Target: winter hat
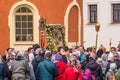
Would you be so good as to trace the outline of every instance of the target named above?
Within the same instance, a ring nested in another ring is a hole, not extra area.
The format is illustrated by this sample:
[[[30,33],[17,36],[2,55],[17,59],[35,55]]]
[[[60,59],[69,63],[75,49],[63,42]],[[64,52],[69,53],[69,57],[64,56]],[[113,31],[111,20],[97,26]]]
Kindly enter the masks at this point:
[[[117,67],[116,63],[112,63],[111,62],[109,71],[116,71],[117,69]]]
[[[25,51],[19,51],[17,54],[16,58],[19,59],[17,58],[21,59],[25,59]]]
[[[62,56],[59,54],[55,54],[55,61],[62,61]]]
[[[47,58],[51,58],[52,57],[52,53],[50,51],[46,51],[44,57]]]

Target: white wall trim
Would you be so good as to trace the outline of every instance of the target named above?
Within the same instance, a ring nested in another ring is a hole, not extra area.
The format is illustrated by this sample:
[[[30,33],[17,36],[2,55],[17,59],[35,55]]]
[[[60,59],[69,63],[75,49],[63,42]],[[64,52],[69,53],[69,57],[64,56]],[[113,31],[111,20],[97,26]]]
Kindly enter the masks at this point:
[[[33,27],[34,32],[33,30],[34,38],[33,40],[35,41],[31,42],[30,42],[25,43],[29,45],[32,44],[40,42],[39,41],[39,28],[38,30],[39,25],[39,21],[40,17],[37,7],[32,3],[28,1],[24,0],[21,1],[17,2],[11,7],[8,18],[8,25],[10,29],[10,47],[14,47],[17,46],[17,42],[15,42],[15,28],[14,23],[15,25],[14,20],[15,22],[14,18],[15,20],[14,16],[14,12],[17,7],[21,5],[28,5],[26,6],[30,7],[31,11],[32,9],[33,15],[33,23],[34,29]],[[23,44],[22,43],[20,43],[22,44],[18,43],[19,46]],[[24,46],[25,44],[23,42]]]
[[[72,41],[72,43],[73,45],[71,45],[71,43],[69,42],[68,41],[68,18],[70,11],[71,10],[73,6],[77,6],[78,10],[78,44],[80,44],[81,40],[80,42],[81,38],[80,40],[81,34],[80,36],[81,30],[80,31],[81,27],[81,22],[80,9],[78,2],[76,0],[72,0],[74,1],[70,3],[66,11],[64,18],[65,31],[65,35],[67,44],[68,46],[70,43],[71,46],[76,45],[75,44],[76,42],[73,43]]]

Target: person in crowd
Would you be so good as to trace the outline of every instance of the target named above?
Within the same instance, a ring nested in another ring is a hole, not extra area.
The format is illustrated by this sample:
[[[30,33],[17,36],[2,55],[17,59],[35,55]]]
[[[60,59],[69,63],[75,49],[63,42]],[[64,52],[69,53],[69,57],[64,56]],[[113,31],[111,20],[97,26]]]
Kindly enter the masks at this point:
[[[82,80],[95,80],[95,78],[91,71],[89,70],[91,69],[86,69],[83,75]]]
[[[68,68],[66,68],[66,69],[63,76],[63,80],[82,80],[82,73],[80,69],[81,68],[79,68],[75,65],[77,65],[77,59],[75,58],[71,58],[70,62],[70,66],[69,64]]]
[[[92,53],[93,55],[92,48],[92,47],[88,47],[86,51],[86,60],[89,61],[89,57]]]
[[[117,78],[117,73],[118,75],[117,69],[117,65],[115,63],[111,63],[110,66],[109,70],[106,74],[106,80],[116,80]]]
[[[84,47],[83,46],[79,46],[80,56],[79,60],[82,62],[82,61],[86,60],[85,51]]]
[[[8,72],[7,70],[9,69],[6,68],[6,64],[4,63],[1,55],[0,56],[0,80],[8,80],[8,74],[7,76]]]
[[[104,52],[102,56],[101,55],[103,66],[105,69],[108,63],[108,57],[109,51],[105,51],[107,52]]]
[[[31,47],[29,47],[28,50],[28,59],[30,62],[31,64],[32,62],[32,61],[34,58],[34,49]]]
[[[114,60],[117,66],[117,70],[118,69],[120,68],[120,60],[119,59],[120,57],[118,53],[115,53],[114,56]]]
[[[78,61],[80,56],[79,46],[75,46],[75,49],[73,53],[75,56],[76,54]]]
[[[86,66],[86,69],[90,69],[92,73],[95,77],[95,80],[103,80],[103,75],[104,77],[101,66],[97,63],[95,59],[96,59],[95,53],[94,56],[92,53],[89,58],[89,62]]]
[[[111,50],[109,54],[108,55],[108,62],[110,62],[109,58],[110,59],[109,57],[114,56],[114,55],[116,52],[116,48],[115,47],[111,47]]]
[[[58,70],[58,74],[59,74],[56,78],[55,80],[62,80],[63,78],[63,74],[66,68],[67,67],[65,63],[63,62],[62,57],[60,54],[56,54],[55,57],[55,61],[54,62],[56,65]]]
[[[52,53],[48,51],[45,53],[45,57],[44,61],[40,62],[39,63],[37,69],[37,74],[39,78],[39,80],[55,80],[55,79],[58,75],[58,73],[57,66],[51,61]]]
[[[68,63],[67,58],[65,55],[65,52],[64,47],[60,46],[59,48],[58,46],[58,55],[59,53],[62,57],[63,62],[67,64]]]
[[[34,72],[32,62],[31,64],[28,60],[28,63],[30,70],[26,76],[28,78],[25,80],[36,80],[36,78]]]
[[[30,70],[28,69],[30,69],[28,64],[26,60],[25,59],[25,51],[19,51],[17,54],[16,59],[15,57],[15,61],[14,59],[11,65],[11,69],[10,69],[12,72],[12,80],[26,80],[26,78],[27,72],[28,74]]]
[[[69,63],[70,55],[69,51],[69,47],[68,46],[64,46],[65,54],[65,55],[67,59],[67,63]]]
[[[113,54],[115,55],[111,54],[109,55],[108,59],[109,61],[106,68],[105,73],[105,74],[109,71],[110,67],[111,62],[112,63],[115,63],[117,65],[117,69],[119,69],[120,67],[120,63],[118,57],[119,59],[119,55],[116,53]]]
[[[103,54],[103,50],[101,49],[100,48],[97,52],[97,58],[101,58],[102,54]]]
[[[40,49],[38,56],[33,59],[32,63],[34,72],[36,79],[36,80],[40,80],[39,79],[36,72],[37,72],[37,67],[39,63],[40,62],[44,60],[44,56],[45,52],[43,49]]]
[[[103,65],[102,60],[103,59],[99,58],[95,61],[102,67]]]
[[[13,51],[13,48],[7,48],[6,51],[6,60],[8,60],[10,56],[10,55]]]

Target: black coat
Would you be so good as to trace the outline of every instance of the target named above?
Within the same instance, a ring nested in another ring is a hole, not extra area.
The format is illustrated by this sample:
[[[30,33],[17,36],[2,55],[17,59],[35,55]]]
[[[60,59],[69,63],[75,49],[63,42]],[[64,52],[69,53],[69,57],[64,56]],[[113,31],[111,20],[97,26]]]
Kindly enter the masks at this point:
[[[4,78],[7,78],[7,70],[5,66],[5,64],[1,63],[0,66],[0,80],[4,80]]]
[[[101,66],[94,60],[90,61],[87,65],[86,68],[87,70],[87,68],[91,70],[92,74],[94,75],[96,80],[103,80],[103,78],[104,74],[103,74]]]
[[[34,72],[36,79],[37,80],[39,80],[37,76],[36,70],[37,72],[37,67],[39,63],[40,62],[44,60],[44,57],[41,55],[40,55],[38,56],[37,57],[33,59],[32,63]]]

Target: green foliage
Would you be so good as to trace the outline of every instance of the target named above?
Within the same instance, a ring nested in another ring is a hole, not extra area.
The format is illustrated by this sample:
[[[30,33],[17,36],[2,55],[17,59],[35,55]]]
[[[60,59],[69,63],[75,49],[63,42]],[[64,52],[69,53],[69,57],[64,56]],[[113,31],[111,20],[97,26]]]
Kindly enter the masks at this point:
[[[117,76],[117,80],[120,80],[120,70],[119,68]]]
[[[56,51],[55,50],[55,47],[53,43],[52,38],[53,34],[52,36],[52,32],[54,29],[54,27],[53,27],[48,24],[45,26],[45,27],[47,38],[48,45],[48,49],[52,52]],[[66,45],[65,38],[65,34],[64,30],[65,30],[63,25],[60,25],[59,29],[62,35],[62,42],[64,47]],[[56,26],[58,26],[57,24]]]

